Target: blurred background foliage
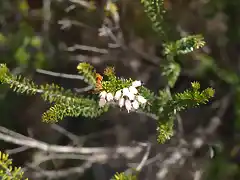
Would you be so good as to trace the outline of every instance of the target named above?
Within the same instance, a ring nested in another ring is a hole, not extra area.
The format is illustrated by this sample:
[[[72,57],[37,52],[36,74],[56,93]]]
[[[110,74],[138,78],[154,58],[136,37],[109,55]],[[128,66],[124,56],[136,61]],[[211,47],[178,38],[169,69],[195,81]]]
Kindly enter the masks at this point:
[[[112,26],[112,31],[116,38],[114,45],[110,44],[114,39],[106,36],[99,36],[99,29],[105,24],[107,13],[104,9],[105,0],[86,1],[92,6],[80,5],[73,0],[13,0],[11,1],[0,1],[0,63],[6,63],[14,74],[22,74],[33,79],[38,83],[54,82],[66,88],[73,89],[83,87],[85,83],[77,81],[48,76],[37,73],[35,69],[42,69],[73,74],[76,73],[76,65],[80,62],[88,62],[94,65],[101,73],[106,65],[114,65],[118,75],[143,80],[152,91],[157,91],[164,83],[159,71],[162,55],[162,41],[151,28],[151,26],[142,6],[138,0],[114,0],[119,16],[119,27],[114,26],[113,22],[106,22]],[[219,118],[221,124],[215,132],[209,135],[205,143],[206,147],[198,150],[191,160],[191,166],[200,165],[204,171],[203,179],[212,180],[235,180],[240,179],[240,48],[240,0],[183,0],[175,1],[165,0],[165,6],[167,10],[166,22],[168,35],[172,40],[176,40],[183,36],[194,34],[202,34],[206,41],[206,45],[203,49],[177,59],[183,69],[176,85],[172,90],[176,92],[181,91],[188,87],[191,81],[198,80],[203,87],[213,86],[216,90],[216,96],[212,103],[196,110],[191,110],[182,114],[184,135],[187,139],[191,139],[200,127],[206,127],[213,117]],[[41,123],[41,115],[48,106],[37,97],[28,97],[17,95],[9,91],[7,87],[0,85],[0,125],[26,135],[49,143],[70,144],[69,140],[55,131],[47,124]],[[116,131],[99,137],[90,138],[81,143],[90,146],[110,146],[120,144],[125,144],[133,140],[146,141],[154,135],[155,124],[145,120],[137,121],[140,117],[125,115],[114,111],[96,121],[91,119],[87,121],[83,118],[67,118],[59,125],[80,136],[112,129]],[[14,163],[23,166],[34,157],[36,150],[28,150],[21,153],[21,156],[13,155]],[[179,172],[172,172],[178,178],[188,180],[192,179],[189,174],[193,173],[189,166],[182,165]],[[123,162],[116,162],[118,166],[108,165],[104,166],[105,173],[110,175],[114,172],[123,170],[125,166]],[[56,162],[43,164],[45,168],[56,169],[66,167],[77,162],[66,161],[62,163]],[[149,179],[161,179],[157,176],[158,168],[153,168],[151,176],[147,170],[142,178]],[[0,149],[3,150],[18,147],[0,141]],[[81,178],[94,179],[94,167],[88,172]],[[99,50],[86,50],[84,46],[99,47]],[[164,151],[160,145],[155,150],[155,154]],[[214,156],[210,159],[209,152],[214,152]],[[78,49],[76,44],[85,45]],[[171,180],[175,177],[167,177],[164,179]],[[108,21],[113,20],[109,16]]]

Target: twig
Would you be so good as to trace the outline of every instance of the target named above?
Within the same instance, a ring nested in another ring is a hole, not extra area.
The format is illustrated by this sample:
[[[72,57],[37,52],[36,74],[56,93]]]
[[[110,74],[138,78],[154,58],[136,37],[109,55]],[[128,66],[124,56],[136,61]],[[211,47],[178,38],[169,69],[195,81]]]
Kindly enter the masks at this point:
[[[76,44],[72,46],[67,48],[67,51],[74,52],[72,51],[80,50],[89,51],[98,53],[102,54],[106,54],[109,52],[107,51],[109,50],[100,48],[89,46],[84,45]]]
[[[47,155],[45,154],[47,153],[42,153],[38,154],[39,157],[34,159],[38,159],[37,160],[27,165],[31,167],[36,167],[47,161],[51,160],[62,159],[66,159],[83,160],[91,160],[105,162],[108,158],[108,156],[106,155],[89,155],[91,156],[78,154],[66,153],[55,153]]]
[[[79,140],[79,136],[76,135],[68,131],[60,126],[56,124],[51,124],[51,128],[55,130],[69,138],[69,139],[73,141],[74,144],[78,144]]]
[[[90,85],[88,86],[87,86],[83,88],[74,88],[74,91],[78,93],[81,93],[89,91],[93,89],[93,87],[94,86]]]
[[[142,159],[142,160],[139,165],[138,165],[136,169],[137,171],[141,171],[141,170],[144,166],[149,156],[151,148],[151,147],[150,143],[147,147],[146,152]]]
[[[19,153],[25,151],[29,149],[29,147],[23,146],[17,148],[6,150],[5,152],[10,155]]]
[[[2,126],[0,126],[0,132],[5,134],[9,134],[8,135],[16,137],[21,139],[25,139],[34,140],[32,138],[24,136],[24,135],[18,133],[6,128]]]
[[[61,28],[59,29],[64,29],[69,28],[73,25],[86,28],[90,29],[92,28],[87,25],[78,21],[74,20],[66,19],[61,19],[63,20],[59,20],[58,23],[60,26],[61,24]]]
[[[41,168],[36,169],[40,171],[41,172],[34,172],[32,176],[34,177],[31,177],[35,179],[39,178],[48,177],[50,179],[56,179],[66,177],[76,173],[79,175],[77,176],[83,175],[85,171],[91,167],[94,162],[95,161],[85,161],[81,166],[77,167],[73,167],[65,169],[59,170],[41,170]],[[32,168],[35,169],[37,168]]]
[[[41,69],[36,69],[36,72],[47,75],[58,77],[70,79],[73,79],[84,80],[84,77],[79,75],[70,74],[60,73],[49,71]]]
[[[150,143],[149,145],[148,143],[146,150],[146,151],[141,161],[138,165],[135,170],[138,172],[142,170],[142,169],[145,165],[148,159],[150,153],[151,147]],[[132,169],[128,169],[123,173],[127,175],[128,175],[132,173],[133,169],[131,168]]]

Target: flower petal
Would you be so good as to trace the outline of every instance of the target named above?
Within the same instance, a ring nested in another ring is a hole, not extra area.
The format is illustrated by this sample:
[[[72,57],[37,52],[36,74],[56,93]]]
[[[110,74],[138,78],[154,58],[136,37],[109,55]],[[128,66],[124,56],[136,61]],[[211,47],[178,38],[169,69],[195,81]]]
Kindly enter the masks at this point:
[[[126,108],[128,112],[132,109],[132,105],[130,100],[126,100],[125,103],[125,108]]]
[[[125,102],[124,98],[120,98],[119,103],[119,107],[122,108],[124,104],[124,100]]]
[[[133,86],[131,86],[130,85],[129,90],[132,94],[137,94],[138,92],[138,90]]]
[[[129,92],[129,89],[127,88],[123,88],[123,96],[128,96]]]
[[[138,109],[139,107],[139,102],[137,100],[134,100],[133,104],[132,102],[132,105],[134,109]]]
[[[104,98],[100,98],[99,102],[99,106],[102,107],[106,104],[106,99]]]
[[[115,94],[115,98],[114,96],[115,100],[119,100],[122,94],[121,90],[118,90]]]
[[[135,95],[134,94],[129,92],[128,96],[126,96],[130,99],[128,100],[134,100],[135,99]]]
[[[113,96],[112,93],[107,93],[107,101],[112,101],[113,100]]]
[[[107,92],[105,91],[103,91],[99,94],[100,98],[106,98],[107,94]]]
[[[133,82],[132,83],[133,88],[134,87],[138,87],[142,85],[141,81],[135,81]]]

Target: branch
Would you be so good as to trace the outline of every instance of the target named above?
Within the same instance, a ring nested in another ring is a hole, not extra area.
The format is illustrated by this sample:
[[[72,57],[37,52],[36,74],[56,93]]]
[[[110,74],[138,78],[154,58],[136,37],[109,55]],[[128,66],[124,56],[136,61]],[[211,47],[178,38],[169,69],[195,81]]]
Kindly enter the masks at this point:
[[[2,133],[0,131],[0,139],[4,140],[3,141],[19,145],[37,149],[48,152],[63,153],[75,153],[88,155],[95,154],[107,154],[111,152],[114,152],[120,154],[127,154],[130,152],[139,152],[143,149],[139,146],[136,147],[122,146],[114,148],[94,147],[80,147],[66,146],[54,145],[48,144],[44,142],[33,139],[28,139],[27,137],[23,138],[16,137]]]
[[[41,172],[34,172],[32,178],[35,179],[42,178],[46,177],[50,179],[56,179],[71,176],[69,175],[77,173],[79,175],[77,176],[83,175],[85,171],[91,167],[94,162],[95,161],[85,161],[81,166],[77,167],[73,167],[60,170],[43,170],[40,168],[36,168]]]
[[[108,50],[107,49],[103,49],[95,47],[83,45],[77,44],[76,44],[72,46],[67,48],[67,51],[72,52],[78,50],[89,51],[98,53],[103,54],[108,54]]]

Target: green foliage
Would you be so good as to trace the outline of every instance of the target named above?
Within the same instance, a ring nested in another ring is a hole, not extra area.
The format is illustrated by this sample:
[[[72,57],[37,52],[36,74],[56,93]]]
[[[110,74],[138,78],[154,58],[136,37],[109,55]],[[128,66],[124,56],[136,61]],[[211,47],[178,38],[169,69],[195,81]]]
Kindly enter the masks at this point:
[[[80,63],[77,67],[78,70],[80,74],[82,74],[84,77],[84,81],[87,83],[92,84],[90,85],[95,86],[96,82],[96,72],[94,68],[94,67],[87,63]]]
[[[205,42],[202,36],[203,35],[194,35],[190,36],[184,37],[179,40],[178,40],[175,42],[166,43],[165,45],[164,52],[167,55],[171,55],[173,56],[182,54],[186,54],[192,52],[196,49],[202,48],[205,44]]]
[[[55,122],[62,119],[67,116],[76,117],[80,116],[88,117],[92,118],[100,116],[102,113],[108,110],[108,108],[106,105],[103,109],[99,107],[97,102],[91,99],[85,98],[77,98],[76,101],[70,104],[63,104],[65,103],[57,104],[53,105],[55,106],[50,107],[50,109],[45,112],[42,117],[43,121],[48,122]]]
[[[97,101],[77,95],[73,93],[69,90],[65,90],[65,89],[54,84],[38,85],[35,84],[30,80],[26,78],[22,78],[21,76],[15,76],[10,73],[5,64],[1,64],[0,69],[0,81],[5,84],[8,84],[15,92],[20,93],[24,93],[28,95],[40,94],[43,99],[51,103],[56,103],[56,105],[52,107],[46,112],[43,115],[43,121],[48,122],[55,122],[62,119],[66,116],[71,116],[75,117],[81,115],[87,117],[95,117],[107,110],[107,107],[99,108]]]
[[[39,68],[46,64],[51,61],[45,61],[50,54],[46,53],[49,52],[47,46],[49,47],[48,40],[45,40],[45,36],[35,32],[34,27],[35,29],[35,23],[32,23],[32,17],[29,13],[29,6],[27,0],[21,0],[17,1],[1,1],[0,4],[1,19],[0,24],[1,27],[0,32],[0,44],[2,48],[1,62],[8,63],[16,64],[24,69],[27,67],[32,66]],[[9,19],[11,19],[11,23],[9,23]]]
[[[209,100],[211,98],[214,96],[214,90],[211,88],[207,88],[201,91],[200,90],[200,84],[197,82],[193,82],[192,84],[191,82],[192,88],[188,89],[181,93],[177,93],[173,95],[170,93],[168,88],[159,91],[159,95],[157,96],[150,92],[149,90],[144,93],[144,96],[148,97],[149,101],[149,105],[145,106],[144,111],[151,114],[155,114],[157,118],[157,138],[159,143],[163,143],[167,140],[171,138],[173,135],[173,131],[174,121],[176,114],[188,108],[191,108],[196,107],[202,104],[206,104]]]
[[[211,98],[214,96],[214,91],[212,88],[208,88],[204,90],[200,91],[200,84],[197,82],[193,82],[192,84],[191,82],[192,88],[190,89],[188,89],[181,93],[177,93],[173,95],[172,99],[168,100],[169,101],[165,104],[166,108],[162,111],[158,112],[160,113],[166,117],[171,117],[175,115],[176,113],[186,109],[186,108],[190,108],[199,106],[201,104],[206,104],[209,100]]]
[[[214,91],[212,88],[208,88],[202,91],[199,91],[200,87],[200,84],[197,82],[193,82],[192,84],[191,82],[192,88],[191,90],[186,90],[182,93],[176,93],[178,94],[174,95],[173,100],[174,105],[177,109],[175,110],[180,110],[184,108],[191,107],[195,107],[201,104],[206,104],[209,100],[210,97],[211,99],[214,95]]]
[[[9,85],[11,89],[17,93],[30,95],[34,95],[38,94],[46,101],[53,104],[42,116],[43,122],[56,122],[67,116],[75,117],[82,116],[91,118],[95,118],[108,111],[110,107],[116,105],[114,99],[111,103],[100,106],[100,98],[96,96],[104,92],[112,96],[118,91],[129,88],[135,81],[130,78],[126,79],[121,77],[117,77],[113,67],[107,67],[104,72],[103,77],[97,73],[94,67],[87,63],[80,63],[77,67],[78,72],[82,75],[82,79],[91,86],[95,87],[95,94],[91,94],[87,96],[78,95],[55,84],[37,85],[31,80],[20,76],[16,76],[11,73],[5,64],[0,64],[0,82]],[[211,87],[200,91],[200,84],[196,82],[191,83],[191,88],[181,93],[171,94],[170,88],[174,87],[181,71],[181,66],[173,59],[177,56],[189,53],[204,46],[205,43],[201,35],[192,35],[180,39],[174,42],[165,42],[164,47],[164,61],[161,65],[162,75],[167,78],[167,84],[165,88],[160,90],[157,95],[142,85],[137,86],[137,95],[142,97],[146,103],[139,104],[139,108],[135,108],[134,112],[144,114],[154,118],[157,122],[157,139],[159,143],[163,143],[168,140],[173,136],[174,121],[177,113],[190,108],[196,107],[202,104],[206,104],[214,95],[214,91]],[[45,59],[41,50],[43,43],[41,38],[34,35],[31,28],[22,23],[20,31],[15,36],[7,34],[0,33],[0,44],[7,46],[14,44],[12,51],[17,62],[21,65],[27,64],[32,57],[27,50],[29,47],[33,47],[39,51],[34,55],[39,59]],[[141,0],[145,11],[151,22],[154,30],[166,41],[164,29],[164,16],[165,12],[164,5],[164,0]],[[6,155],[2,155],[0,159],[0,165],[4,168],[0,172],[7,177],[19,176],[20,169],[16,168],[12,171],[11,162]],[[137,175],[126,175],[123,173],[117,173],[113,178],[116,180],[137,180]],[[24,0],[19,5],[20,10],[23,14],[27,14],[28,8]],[[235,82],[235,78],[226,80],[229,82]],[[225,77],[226,72],[220,74]],[[125,98],[125,103],[123,106],[127,107]],[[31,33],[26,34],[27,30]]]
[[[186,90],[182,93],[179,93],[172,95],[169,88],[174,87],[176,81],[180,73],[181,69],[180,65],[175,62],[174,58],[176,55],[185,54],[202,47],[204,43],[202,35],[191,35],[193,36],[188,36],[174,42],[166,42],[164,46],[165,61],[162,65],[162,74],[168,79],[168,85],[166,89],[160,90],[158,95],[156,95],[148,89],[141,85],[136,92],[148,103],[142,103],[139,108],[136,108],[136,112],[141,112],[153,117],[157,120],[158,142],[163,143],[173,135],[173,126],[175,117],[177,113],[188,108],[197,107],[198,105],[207,103],[210,98],[213,97],[214,91],[210,87],[200,92],[200,84],[196,82],[192,83],[192,88]],[[0,81],[5,84],[8,84],[16,93],[24,93],[30,95],[40,94],[44,100],[55,104],[50,109],[45,112],[42,117],[43,121],[48,122],[55,122],[62,119],[66,116],[71,116],[75,117],[79,116],[92,117],[90,118],[96,117],[107,111],[112,104],[107,104],[102,107],[98,98],[93,95],[86,97],[78,95],[55,84],[37,85],[30,80],[19,76],[15,76],[11,74],[5,65],[1,65],[0,70]],[[80,63],[77,67],[78,72],[82,75],[85,82],[94,87],[96,92],[100,93],[104,91],[112,96],[117,92],[130,87],[134,81],[131,78],[127,79],[115,76],[114,68],[107,67],[104,72],[104,77],[97,73],[94,67],[87,63]],[[165,13],[163,0],[141,0],[145,10],[152,23],[154,30],[164,36],[163,25],[163,18]],[[26,37],[25,36],[18,49],[15,57],[22,61],[26,61],[30,58],[27,53],[25,47],[31,45],[37,48],[41,47],[41,39],[33,36],[32,38]]]
[[[159,110],[157,113],[159,118],[158,119],[158,125],[157,129],[158,135],[158,142],[163,143],[173,135],[173,132],[174,118],[178,112],[180,112],[188,108],[196,107],[200,105],[201,104],[206,104],[209,100],[211,98],[214,96],[214,91],[212,88],[208,88],[204,90],[200,91],[200,84],[197,82],[193,82],[192,84],[191,82],[192,88],[188,89],[181,93],[174,94],[172,98],[169,97],[169,93],[168,90],[162,91],[160,91],[160,95],[157,99],[157,103],[155,104],[161,104],[165,106],[159,107],[160,112]]]
[[[26,15],[28,13],[29,7],[27,0],[20,0],[18,3],[18,6],[19,10],[24,14],[22,15]]]
[[[20,167],[13,167],[12,164],[12,160],[10,159],[9,158],[8,154],[5,154],[0,151],[0,176],[2,180],[19,180],[24,179],[23,177],[24,171],[23,173]],[[26,178],[25,180],[27,180]]]
[[[144,9],[147,15],[151,21],[153,29],[154,30],[162,36],[164,36],[163,22],[165,11],[166,13],[164,6],[164,0],[141,0],[142,5],[143,3]]]
[[[162,75],[166,77],[168,81],[168,85],[173,88],[175,84],[177,79],[180,74],[181,68],[179,64],[174,61],[174,57],[178,55],[185,54],[189,53],[204,46],[205,43],[202,36],[200,35],[191,35],[193,36],[188,36],[180,39],[175,42],[168,42],[164,44],[164,53],[166,57],[165,61],[161,66],[162,72],[163,70]]]
[[[46,122],[55,122],[62,119],[66,116],[72,116],[74,117],[81,116],[93,118],[101,115],[102,113],[107,111],[109,106],[99,107],[98,100],[93,99],[90,97],[85,97],[77,95],[68,90],[67,90],[54,84],[38,85],[34,84],[31,80],[17,76],[11,74],[6,66],[2,64],[0,67],[0,80],[2,83],[9,84],[14,91],[18,93],[24,93],[29,95],[40,94],[43,99],[51,103],[55,103],[55,105],[45,112],[42,119]],[[156,95],[144,86],[139,87],[139,92],[147,101],[147,105],[140,106],[138,110],[155,117],[158,121],[158,125],[157,129],[158,133],[158,140],[162,143],[168,139],[173,135],[173,124],[176,113],[191,107],[195,107],[201,104],[205,104],[214,94],[214,90],[210,87],[200,92],[200,84],[196,82],[192,82],[192,89],[186,90],[182,93],[178,93],[172,96],[170,94],[169,90],[167,89],[160,91],[158,96]],[[104,73],[106,77],[102,79],[101,83],[102,85],[102,91],[114,93],[119,90],[130,86],[133,81],[132,79],[119,78],[115,76],[113,69],[107,68]],[[84,63],[77,66],[82,68],[87,67],[86,69],[82,70],[83,74],[86,75],[85,79],[92,79],[87,82],[93,83],[93,75],[92,72],[97,72],[89,65]]]
[[[114,75],[116,74],[106,74],[106,80],[102,81],[102,86],[103,90],[106,90],[108,92],[116,92],[116,91],[124,88],[125,87],[129,87],[133,81],[129,78],[130,79],[119,78]]]
[[[159,119],[157,123],[157,141],[162,144],[166,142],[166,140],[168,140],[173,136],[173,132],[174,120],[172,117],[168,117],[168,120],[167,121],[163,121]]]
[[[135,175],[126,175],[123,173],[116,173],[113,178],[112,180],[137,180],[137,176]]]
[[[168,81],[168,84],[171,88],[174,87],[175,84],[180,74],[181,68],[179,64],[175,62],[170,62],[172,61],[168,62],[164,64],[160,67],[162,67],[162,75],[166,77]]]

